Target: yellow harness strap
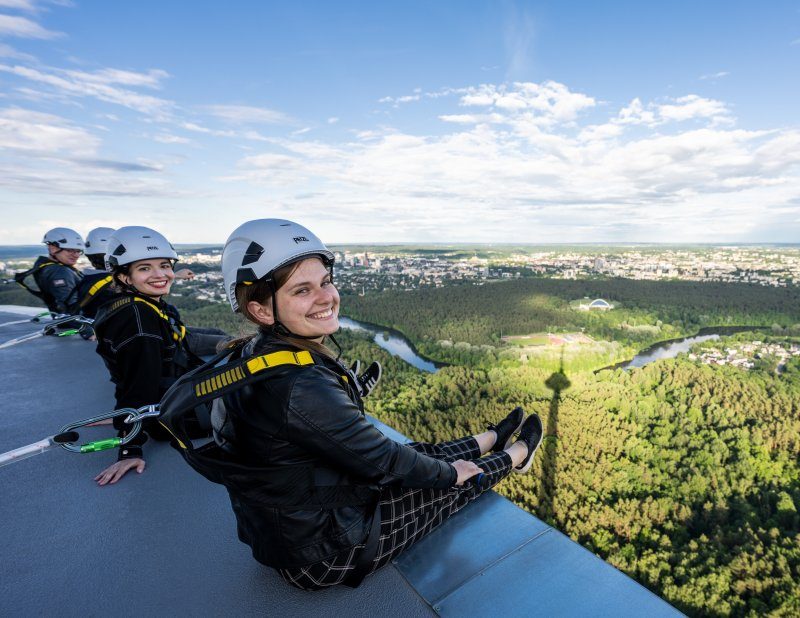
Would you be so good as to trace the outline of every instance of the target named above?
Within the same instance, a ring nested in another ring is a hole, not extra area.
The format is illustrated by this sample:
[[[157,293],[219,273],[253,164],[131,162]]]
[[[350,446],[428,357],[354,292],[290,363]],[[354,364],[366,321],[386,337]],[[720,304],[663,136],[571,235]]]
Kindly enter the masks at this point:
[[[133,300],[137,302],[141,302],[149,306],[154,311],[164,320],[168,322],[172,326],[174,326],[169,317],[154,304],[144,299],[134,295]],[[186,332],[186,326],[180,325],[177,332],[174,328],[172,334],[175,341],[181,341],[185,338]]]
[[[200,397],[213,393],[253,375],[265,370],[283,365],[292,365],[301,366],[315,364],[311,355],[308,351],[295,352],[284,350],[250,358],[243,364],[237,364],[227,370],[217,373],[195,385],[195,396]]]
[[[80,301],[79,306],[83,307],[90,302],[94,295],[95,295],[103,288],[112,282],[112,277],[110,275],[96,282],[89,290],[84,298]]]

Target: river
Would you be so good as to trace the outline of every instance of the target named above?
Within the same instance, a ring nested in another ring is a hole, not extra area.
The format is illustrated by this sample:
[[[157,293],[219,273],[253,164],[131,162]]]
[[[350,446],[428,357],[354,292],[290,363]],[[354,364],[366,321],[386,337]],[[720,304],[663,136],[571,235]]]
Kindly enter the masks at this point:
[[[706,341],[719,339],[721,335],[729,335],[738,332],[763,329],[765,327],[756,327],[736,326],[734,327],[710,327],[701,329],[696,335],[684,338],[657,343],[643,350],[632,359],[602,368],[594,372],[612,369],[623,369],[640,368],[654,361],[672,358],[689,351],[693,345]],[[342,328],[365,331],[372,333],[374,342],[391,354],[399,357],[420,370],[431,373],[437,372],[438,368],[436,364],[418,355],[408,340],[400,333],[394,330],[340,316],[339,321]]]
[[[623,369],[640,368],[654,361],[676,357],[679,354],[688,352],[694,344],[706,341],[719,339],[721,335],[728,335],[746,331],[763,329],[765,327],[736,327],[710,327],[701,329],[696,335],[680,339],[666,341],[655,344],[643,350],[632,359],[597,370],[595,373],[609,369]]]
[[[347,317],[339,316],[339,323],[342,328],[354,330],[366,331],[372,334],[374,342],[383,349],[407,362],[418,369],[430,373],[435,373],[438,369],[436,364],[418,355],[408,340],[400,332],[374,325],[357,321]]]

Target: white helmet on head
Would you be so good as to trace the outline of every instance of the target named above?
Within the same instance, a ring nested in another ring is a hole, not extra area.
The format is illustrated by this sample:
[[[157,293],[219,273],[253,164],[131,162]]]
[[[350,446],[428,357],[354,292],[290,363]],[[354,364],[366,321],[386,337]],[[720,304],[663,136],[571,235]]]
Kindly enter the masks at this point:
[[[60,249],[70,249],[83,251],[85,247],[83,239],[78,232],[69,228],[62,227],[58,227],[52,229],[45,233],[42,242],[48,245],[52,245]]]
[[[126,226],[119,229],[109,236],[105,260],[107,270],[111,270],[116,267],[127,265],[140,260],[163,258],[174,260],[178,260],[178,255],[167,239],[161,234],[149,228],[140,226]]]
[[[107,250],[108,240],[114,232],[114,228],[103,227],[99,227],[90,231],[86,237],[85,246],[85,254],[90,255],[105,254]]]
[[[235,294],[236,284],[241,283],[253,283],[262,279],[270,280],[275,270],[304,258],[316,255],[321,257],[326,266],[332,266],[334,262],[334,255],[316,236],[303,226],[288,220],[278,219],[261,219],[243,223],[230,235],[223,250],[222,265],[225,289],[233,311],[239,310]]]

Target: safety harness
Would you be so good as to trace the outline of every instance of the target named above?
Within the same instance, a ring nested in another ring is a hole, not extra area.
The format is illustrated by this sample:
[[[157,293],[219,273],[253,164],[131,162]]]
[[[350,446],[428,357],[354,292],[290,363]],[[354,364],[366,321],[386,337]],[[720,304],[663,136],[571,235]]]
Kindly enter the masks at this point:
[[[48,258],[44,258],[44,261],[38,262],[31,268],[25,271],[13,275],[14,281],[33,295],[42,300],[49,306],[52,297],[41,290],[33,288],[25,282],[26,278],[37,273],[42,269],[46,267],[59,264],[60,263]]]
[[[78,302],[78,307],[82,310],[97,297],[100,293],[111,285],[113,278],[110,274],[95,281]]]
[[[343,583],[351,587],[357,587],[369,572],[376,553],[380,531],[379,492],[371,486],[340,485],[322,469],[314,469],[314,486],[311,492],[302,489],[303,483],[277,485],[269,468],[259,467],[244,462],[228,449],[220,445],[225,441],[218,434],[221,419],[215,417],[214,412],[208,413],[209,404],[218,405],[224,396],[247,386],[268,378],[276,368],[292,365],[302,367],[316,364],[310,352],[304,351],[281,350],[253,357],[239,358],[243,344],[221,352],[202,366],[178,379],[163,396],[159,404],[160,412],[159,423],[173,436],[181,454],[191,467],[210,481],[225,486],[234,504],[246,499],[255,491],[259,505],[278,508],[327,509],[349,506],[367,506],[373,513],[370,531],[352,573]],[[192,444],[191,431],[196,424],[208,425],[215,439],[199,446]],[[298,481],[309,471],[307,466],[297,466]],[[254,479],[259,484],[255,490],[249,485]],[[346,385],[349,381],[345,374],[339,377]],[[285,475],[288,467],[283,466],[280,471]]]
[[[163,320],[168,324],[173,338],[177,342],[182,342],[186,335],[186,328],[173,317],[169,315],[151,301],[135,295],[125,295],[112,303],[95,324],[96,329],[100,323],[105,321],[132,303],[140,303],[153,311]]]

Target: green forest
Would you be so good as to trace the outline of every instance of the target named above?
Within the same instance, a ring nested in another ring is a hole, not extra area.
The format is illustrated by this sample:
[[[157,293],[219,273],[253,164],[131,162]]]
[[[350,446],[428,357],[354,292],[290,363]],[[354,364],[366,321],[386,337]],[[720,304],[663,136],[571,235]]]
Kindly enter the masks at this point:
[[[378,347],[365,332],[343,331],[338,336],[345,359],[380,360],[385,376],[367,401],[367,412],[416,440],[437,441],[479,432],[518,405],[543,417],[546,437],[530,474],[504,480],[498,491],[620,569],[690,616],[800,616],[800,362],[795,356],[780,374],[766,361],[750,371],[728,366],[701,365],[684,356],[652,363],[641,369],[593,371],[659,341],[694,333],[707,326],[766,326],[758,334],[743,332],[713,343],[718,347],[755,338],[787,344],[800,341],[800,290],[733,284],[629,281],[572,281],[521,279],[478,286],[459,286],[342,297],[342,314],[403,332],[424,356],[449,364],[433,374],[421,372]],[[502,343],[501,335],[582,331],[596,339],[597,346],[562,348],[543,347],[543,352],[521,360],[519,347]],[[240,318],[223,305],[175,297],[186,324],[222,327],[235,335],[247,330]],[[571,310],[568,303],[581,297],[604,298],[619,306],[610,312],[589,313]]]
[[[492,368],[449,365],[434,374],[422,373],[373,345],[367,336],[349,332],[339,336],[347,358],[378,358],[385,366],[384,380],[366,403],[368,412],[416,440],[437,441],[479,432],[516,404],[538,413],[545,423],[546,437],[530,474],[506,479],[497,491],[590,549],[691,616],[795,616],[800,614],[800,415],[800,366],[795,362],[783,376],[770,372],[744,372],[734,368],[701,366],[683,359],[653,363],[642,369],[565,374],[522,363]]]
[[[800,288],[768,288],[756,285],[672,281],[666,282],[619,279],[599,280],[527,279],[491,282],[481,286],[463,285],[402,291],[390,291],[364,296],[346,294],[342,300],[343,313],[356,319],[396,329],[409,337],[424,356],[447,363],[494,363],[504,357],[496,348],[502,335],[522,335],[531,333],[582,330],[596,339],[618,343],[618,361],[653,343],[696,333],[701,328],[711,326],[761,326],[800,330]],[[585,297],[606,299],[618,307],[611,311],[574,311],[569,302]],[[605,357],[599,366],[611,365],[614,361]]]
[[[517,404],[538,413],[545,423],[546,437],[531,474],[506,480],[497,491],[579,542],[691,616],[800,616],[800,362],[792,360],[780,376],[768,366],[752,371],[696,364],[685,357],[661,361],[630,371],[593,371],[611,359],[623,358],[657,341],[694,333],[703,326],[767,326],[766,332],[734,334],[729,341],[745,341],[749,338],[800,341],[800,291],[753,286],[676,282],[518,280],[481,286],[462,286],[342,297],[343,314],[399,330],[426,356],[450,364],[434,374],[422,373],[376,346],[367,334],[344,330],[337,336],[347,359],[380,360],[385,368],[383,381],[367,401],[368,412],[413,439],[437,441],[481,431]],[[500,335],[582,330],[596,338],[608,349],[550,349],[523,362],[514,346],[501,344]],[[242,331],[241,323],[222,306],[202,306],[180,299],[185,320]],[[620,307],[604,314],[570,310],[569,301],[587,296],[606,298]]]

